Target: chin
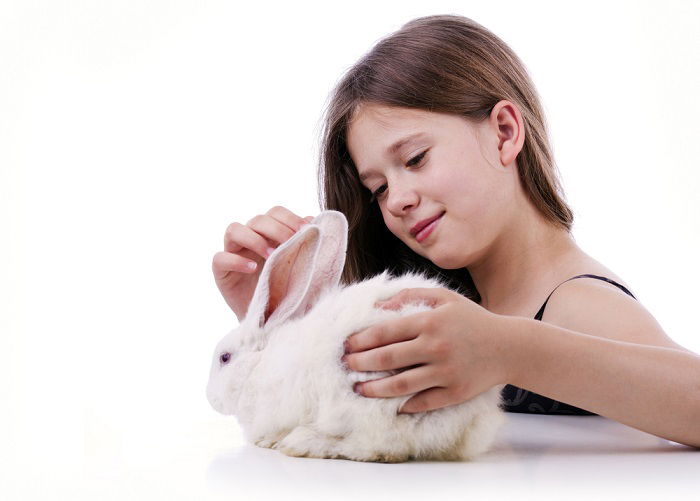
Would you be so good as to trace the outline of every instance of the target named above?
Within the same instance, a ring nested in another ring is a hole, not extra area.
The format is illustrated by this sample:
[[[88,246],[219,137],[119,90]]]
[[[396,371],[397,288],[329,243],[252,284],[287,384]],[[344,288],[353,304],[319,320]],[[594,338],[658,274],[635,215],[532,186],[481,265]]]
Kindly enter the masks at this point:
[[[450,269],[448,270],[463,268],[467,266],[464,255],[462,255],[451,253],[449,255],[445,255],[437,249],[434,250],[433,247],[427,249],[419,246],[413,247],[407,244],[415,253],[429,260],[434,264],[443,269]],[[415,244],[415,239],[411,242]]]
[[[442,249],[436,248],[431,250],[425,257],[430,260],[436,265],[443,269],[450,270],[460,269],[468,267],[473,261],[474,255],[452,250],[445,251],[441,251]],[[456,244],[453,242],[448,245],[452,249],[464,249],[464,245]]]
[[[450,270],[458,269],[466,267],[462,260],[450,258],[442,260],[437,259],[432,261],[433,263],[443,269]]]
[[[463,261],[457,257],[459,256],[447,256],[441,255],[435,252],[429,252],[416,252],[423,257],[429,260],[434,264],[439,267],[443,269],[457,269],[465,266],[460,262]]]

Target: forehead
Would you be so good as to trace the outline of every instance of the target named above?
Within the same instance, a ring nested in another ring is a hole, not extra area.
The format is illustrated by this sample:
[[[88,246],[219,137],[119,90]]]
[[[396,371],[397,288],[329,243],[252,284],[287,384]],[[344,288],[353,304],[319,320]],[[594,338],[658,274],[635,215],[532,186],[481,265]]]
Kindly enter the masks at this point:
[[[411,136],[430,134],[440,128],[437,122],[437,114],[422,110],[386,106],[374,104],[361,104],[355,110],[349,123],[346,138],[349,152],[356,166],[371,166],[380,159],[384,159],[399,153],[400,146],[407,144],[402,141]]]
[[[443,136],[452,136],[475,135],[477,128],[488,127],[488,121],[477,124],[466,117],[457,114],[436,112],[419,109],[382,105],[373,103],[362,103],[355,108],[348,124],[346,141],[351,154],[376,149],[384,150],[395,141],[416,133],[424,133],[434,137]]]
[[[355,136],[367,129],[376,129],[391,132],[398,129],[415,128],[429,124],[435,121],[437,114],[423,110],[366,103],[362,103],[356,107],[351,117],[348,128],[348,136]]]
[[[381,105],[374,103],[362,103],[355,109],[348,126],[346,141],[350,155],[360,175],[361,180],[377,170],[379,166],[394,161],[394,156],[405,154],[419,143],[436,142],[446,145],[452,145],[456,142],[470,142],[474,133],[474,125],[467,119],[459,115],[409,108]]]

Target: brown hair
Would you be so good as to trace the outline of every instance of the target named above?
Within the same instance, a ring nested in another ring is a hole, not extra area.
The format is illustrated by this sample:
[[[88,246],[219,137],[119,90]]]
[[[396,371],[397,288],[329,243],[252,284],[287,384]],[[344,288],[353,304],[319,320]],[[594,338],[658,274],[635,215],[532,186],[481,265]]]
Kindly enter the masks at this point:
[[[451,15],[439,15],[414,19],[380,41],[342,76],[331,95],[324,114],[319,170],[319,197],[323,209],[337,210],[345,214],[349,223],[348,251],[342,279],[346,283],[362,280],[388,269],[394,274],[410,271],[419,271],[442,279],[468,297],[481,301],[467,268],[444,270],[413,251],[386,228],[378,205],[370,202],[370,192],[361,184],[346,144],[347,129],[359,105],[369,103],[456,114],[474,122],[487,119],[496,103],[504,99],[513,102],[521,112],[526,133],[524,144],[517,158],[519,178],[528,197],[546,220],[567,231],[571,230],[573,215],[565,201],[549,142],[546,122],[536,90],[523,64],[511,49],[494,34],[469,18]]]

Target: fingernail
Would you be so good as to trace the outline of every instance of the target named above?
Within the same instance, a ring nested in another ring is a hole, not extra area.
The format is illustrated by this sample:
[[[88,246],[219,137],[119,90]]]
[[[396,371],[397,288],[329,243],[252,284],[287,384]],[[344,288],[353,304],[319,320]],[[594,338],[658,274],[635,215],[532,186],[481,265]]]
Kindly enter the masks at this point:
[[[350,349],[349,342],[346,340],[345,340],[343,345],[345,354],[350,353]]]
[[[268,257],[273,253],[275,249],[271,247],[268,247],[267,250],[267,255]]]
[[[251,261],[252,262],[248,262],[246,266],[248,269],[253,270],[257,267],[257,265],[256,263]]]
[[[353,391],[358,394],[362,395],[361,387],[361,383],[358,382],[353,385]]]

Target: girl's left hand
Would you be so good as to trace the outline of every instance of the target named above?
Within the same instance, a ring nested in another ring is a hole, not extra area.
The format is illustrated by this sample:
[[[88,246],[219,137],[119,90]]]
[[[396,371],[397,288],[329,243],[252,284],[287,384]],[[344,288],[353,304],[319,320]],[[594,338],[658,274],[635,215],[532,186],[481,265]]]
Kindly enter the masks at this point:
[[[498,384],[505,384],[509,377],[509,368],[506,317],[492,313],[456,292],[443,288],[414,288],[403,290],[388,300],[375,304],[386,309],[398,309],[401,304],[420,300],[432,306],[431,310],[379,323],[348,337],[343,360],[350,369],[357,371],[378,371],[408,368],[400,373],[376,380],[355,384],[355,391],[367,397],[394,397],[417,393],[402,406],[400,413],[423,412],[467,401]]]

